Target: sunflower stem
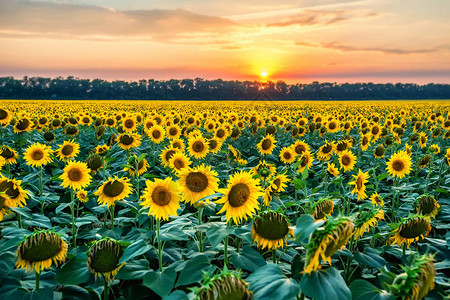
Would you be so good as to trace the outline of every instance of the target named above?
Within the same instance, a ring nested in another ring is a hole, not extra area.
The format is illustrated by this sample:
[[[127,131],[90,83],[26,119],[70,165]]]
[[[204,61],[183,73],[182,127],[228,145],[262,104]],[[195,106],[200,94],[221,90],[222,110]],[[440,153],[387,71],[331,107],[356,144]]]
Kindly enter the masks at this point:
[[[135,166],[136,183],[136,191],[137,197],[137,201],[139,201],[139,197],[140,193],[139,188],[139,164],[136,159]]]
[[[274,264],[277,264],[277,262],[276,249],[272,249],[272,259]]]
[[[402,255],[402,260],[405,256],[406,252],[406,248],[407,244],[405,243],[403,244]]]
[[[435,155],[431,154],[431,158],[428,166],[428,173],[426,179],[425,193],[427,193],[429,184],[429,182],[431,174],[431,168],[433,161],[434,156]]]
[[[227,252],[228,248],[228,242],[229,236],[227,235],[224,240],[224,269],[228,270],[227,269],[228,252],[228,250]]]
[[[103,295],[104,300],[108,300],[109,298],[109,291],[110,287],[107,280],[105,276],[103,276],[104,282],[104,291]]]
[[[162,272],[162,254],[163,250],[161,246],[160,233],[160,221],[161,220],[157,219],[157,235],[158,251],[158,255],[159,271]]]
[[[74,205],[75,205],[74,197],[74,193],[72,189],[70,189],[71,197],[71,208],[72,226],[72,231],[73,247],[76,247],[76,234],[75,217],[75,209]]]
[[[40,286],[40,272],[36,272],[35,274],[36,282],[35,286],[35,290],[39,290]]]
[[[203,252],[203,240],[202,233],[199,229],[198,231],[199,239],[199,252]],[[203,207],[200,207],[198,210],[198,225],[200,226],[202,223],[202,219]]]
[[[43,166],[40,167],[39,180],[39,197],[41,197],[43,192]],[[43,216],[44,212],[45,200],[41,200],[41,213]]]
[[[110,216],[111,214],[111,229],[115,228],[114,227],[114,221],[115,209],[115,205],[111,205]]]
[[[18,228],[22,228],[21,215],[20,213],[17,213],[18,227]]]

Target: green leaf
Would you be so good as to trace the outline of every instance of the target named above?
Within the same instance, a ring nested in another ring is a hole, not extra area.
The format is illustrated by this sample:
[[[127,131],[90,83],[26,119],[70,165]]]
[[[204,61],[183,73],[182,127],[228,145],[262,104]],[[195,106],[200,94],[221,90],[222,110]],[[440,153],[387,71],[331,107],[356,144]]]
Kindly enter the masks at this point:
[[[387,264],[386,260],[379,255],[376,250],[373,249],[369,247],[367,247],[364,252],[364,253],[360,252],[356,252],[354,255],[354,259],[358,262],[364,265],[375,268],[380,268],[385,265]]]
[[[269,264],[259,269],[248,277],[246,281],[250,283],[250,290],[254,293],[253,295],[254,299],[262,300],[281,299],[285,300],[292,299],[296,299],[298,294],[300,293],[300,288],[298,283],[295,279],[287,278],[283,273],[278,265],[273,264]]]
[[[186,285],[200,281],[202,278],[204,270],[211,266],[209,261],[206,255],[200,254],[187,261],[187,262],[180,274],[176,286]]]
[[[292,182],[294,185],[295,189],[299,190],[303,190],[306,187],[307,181],[304,180],[299,178],[295,178]]]
[[[233,232],[233,227],[229,226],[224,222],[216,222],[212,223],[208,223],[209,228],[206,230],[206,235],[211,245],[211,249],[215,249],[220,242],[226,237]]]
[[[233,265],[237,268],[247,270],[253,272],[267,264],[266,261],[261,254],[250,246],[246,245],[239,253],[232,253],[231,257],[231,261]]]
[[[68,285],[70,286],[65,286],[60,289],[61,293],[62,291],[62,296],[61,300],[86,300],[91,299],[89,292],[85,289],[81,287],[73,285]]]
[[[163,241],[185,241],[189,240],[189,239],[186,234],[180,227],[176,226],[172,226],[172,227],[161,228],[160,235],[160,239]]]
[[[295,240],[299,242],[306,240],[314,230],[324,224],[324,220],[317,221],[310,215],[304,214],[299,218],[297,219],[296,226],[294,230]]]
[[[137,162],[140,163],[147,155],[147,153],[145,153],[141,154],[137,159]]]
[[[137,260],[126,263],[119,271],[115,277],[115,278],[119,279],[128,280],[141,280],[144,278],[145,274],[149,272],[150,270],[149,261],[146,259],[139,259],[141,260]]]
[[[166,268],[163,272],[155,271],[150,271],[144,276],[143,281],[143,285],[151,289],[162,298],[168,295],[172,289],[174,285],[177,274],[173,268]]]
[[[181,290],[177,290],[175,291],[163,299],[166,300],[188,300],[189,298],[187,294],[183,291]]]
[[[65,285],[78,285],[87,282],[91,274],[87,268],[86,263],[87,257],[85,253],[80,253],[69,261],[63,265],[61,269],[57,270],[56,274],[55,279],[58,283]]]
[[[151,250],[153,246],[146,244],[145,240],[140,240],[128,246],[125,250],[119,262],[119,264],[121,264],[128,261],[133,258],[143,254]]]
[[[0,275],[0,279],[2,279],[8,276],[13,269],[14,271],[15,267],[16,258],[13,252],[5,252],[0,254],[0,271],[1,269]]]
[[[316,300],[341,299],[351,299],[352,297],[351,293],[344,280],[340,274],[338,270],[333,267],[328,268],[313,272],[309,274],[303,274],[301,281],[301,288],[305,295]]]
[[[380,289],[368,282],[362,279],[358,279],[353,281],[350,285],[350,289],[352,293],[353,300],[392,300],[396,299],[392,295],[385,291],[380,290]]]

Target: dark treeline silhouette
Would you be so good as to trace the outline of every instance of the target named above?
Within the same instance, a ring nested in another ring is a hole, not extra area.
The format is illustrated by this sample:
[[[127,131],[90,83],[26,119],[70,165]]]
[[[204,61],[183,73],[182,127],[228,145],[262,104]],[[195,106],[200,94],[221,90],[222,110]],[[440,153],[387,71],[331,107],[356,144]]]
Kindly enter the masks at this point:
[[[431,84],[422,85],[406,83],[386,84],[362,83],[336,83],[320,82],[288,84],[283,81],[272,82],[242,81],[207,80],[200,78],[176,80],[154,80],[154,79],[134,81],[129,82],[120,80],[113,81],[81,79],[71,76],[66,78],[60,77],[55,78],[27,77],[16,79],[12,77],[0,77],[0,98],[5,99],[116,99],[120,100],[143,99],[180,100],[250,100],[255,99],[292,100],[363,100],[390,99],[450,99],[450,84]]]

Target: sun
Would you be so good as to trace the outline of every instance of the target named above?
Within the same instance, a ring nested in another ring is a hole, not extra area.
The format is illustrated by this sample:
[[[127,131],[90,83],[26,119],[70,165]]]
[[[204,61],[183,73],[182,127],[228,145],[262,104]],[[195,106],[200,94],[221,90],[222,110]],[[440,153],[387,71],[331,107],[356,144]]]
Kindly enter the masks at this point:
[[[268,76],[268,72],[264,70],[262,71],[261,71],[260,75],[262,76],[260,77],[266,78]]]

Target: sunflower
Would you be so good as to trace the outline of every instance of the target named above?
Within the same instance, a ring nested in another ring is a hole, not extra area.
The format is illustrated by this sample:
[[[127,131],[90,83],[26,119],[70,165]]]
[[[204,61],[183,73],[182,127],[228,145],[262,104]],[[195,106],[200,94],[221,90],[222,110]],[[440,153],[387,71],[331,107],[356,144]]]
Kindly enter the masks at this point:
[[[116,176],[113,178],[109,177],[107,181],[102,184],[94,194],[94,195],[99,196],[98,203],[102,205],[107,205],[107,207],[115,205],[115,201],[119,201],[124,199],[129,196],[132,192],[132,188],[129,182],[130,179],[125,177],[119,178]]]
[[[129,132],[134,132],[136,130],[137,124],[136,120],[132,117],[127,117],[122,120],[122,124],[124,131]]]
[[[372,209],[365,211],[363,211],[359,212],[355,221],[355,227],[353,235],[355,239],[362,237],[365,232],[369,231],[370,228],[377,225],[380,220],[384,219],[384,213],[382,209],[380,208],[375,208],[377,209]]]
[[[290,181],[285,174],[279,174],[274,176],[270,179],[267,187],[264,191],[263,196],[263,201],[266,206],[269,206],[272,199],[274,195],[277,195],[282,192],[285,191],[285,187],[287,187],[287,183]]]
[[[427,155],[424,156],[418,161],[417,166],[419,169],[426,167],[431,160],[431,156],[427,154]]]
[[[435,144],[432,144],[431,146],[430,144],[429,151],[435,155],[438,155],[441,151],[439,145]]]
[[[358,202],[360,199],[364,200],[367,196],[365,192],[366,188],[365,184],[368,182],[369,175],[368,172],[363,173],[361,169],[360,168],[357,175],[351,175],[354,177],[354,181],[349,182],[349,185],[353,185],[355,186],[351,193],[354,194],[356,193],[358,197]]]
[[[64,170],[63,174],[58,177],[64,181],[60,184],[65,188],[68,187],[74,190],[79,190],[89,185],[91,180],[90,170],[87,164],[83,162],[69,161]]]
[[[280,156],[280,161],[284,163],[285,164],[289,164],[293,163],[296,159],[296,154],[294,150],[293,151],[291,147],[285,147],[280,151],[279,158]]]
[[[237,149],[235,148],[230,144],[229,143],[228,148],[229,151],[227,156],[230,160],[234,160],[236,161],[240,159],[241,157],[241,152]]]
[[[105,154],[109,149],[110,148],[106,145],[98,145],[97,147],[96,145],[95,152],[97,154]]]
[[[360,144],[362,151],[366,151],[370,145],[370,135],[368,134],[366,134],[361,137],[361,146]]]
[[[11,120],[11,113],[7,109],[1,108],[0,109],[0,124],[1,126],[5,126],[9,125],[9,124]]]
[[[213,138],[208,140],[209,152],[213,153],[214,154],[220,151],[220,150],[222,146],[222,141],[220,139],[216,138]]]
[[[178,172],[177,176],[179,177],[178,183],[180,187],[182,195],[182,200],[192,205],[199,200],[207,196],[214,194],[218,189],[218,185],[219,179],[217,178],[218,174],[208,166],[201,165],[195,168],[189,169],[185,168]]]
[[[19,157],[16,151],[13,149],[9,147],[5,146],[0,146],[0,156],[4,157],[5,163],[10,165],[18,163],[17,162],[18,157]]]
[[[340,169],[344,169],[344,173],[345,172],[353,170],[354,167],[356,163],[356,156],[349,150],[343,150],[339,155],[339,157]]]
[[[255,175],[259,175],[262,177],[267,177],[271,176],[276,173],[276,167],[272,164],[268,163],[264,160],[263,160],[259,162],[257,166],[255,166],[252,170],[252,174]]]
[[[265,212],[260,215],[255,217],[253,221],[253,224],[251,229],[253,242],[255,242],[259,248],[271,250],[275,250],[279,248],[283,248],[287,241],[286,239],[290,236],[294,236],[293,228],[291,228],[288,220],[283,214],[272,211],[268,211],[270,212]]]
[[[146,172],[149,165],[146,159],[144,157],[137,165],[137,169],[136,167],[136,163],[137,157],[134,156],[131,165],[130,163],[127,165],[130,165],[126,167],[122,170],[128,172],[131,176],[135,176],[136,174],[136,168],[139,176]]]
[[[405,177],[405,175],[409,174],[411,170],[411,157],[404,151],[400,151],[391,156],[391,157],[387,164],[386,170],[387,170],[389,174],[395,177],[401,178]]]
[[[313,163],[314,158],[312,154],[308,151],[305,151],[298,159],[299,162],[300,160],[299,168],[298,172],[301,173],[306,169],[304,168],[310,169]]]
[[[189,160],[189,158],[183,152],[179,151],[172,155],[172,156],[169,161],[169,167],[176,173],[181,171],[182,169],[187,168],[193,163]]]
[[[334,163],[328,163],[327,166],[327,170],[330,175],[336,177],[339,175],[339,171],[337,167],[336,167]]]
[[[215,137],[221,140],[221,141],[225,141],[228,135],[228,130],[227,132],[226,128],[221,126],[222,127],[217,128],[216,133],[215,131],[214,137]]]
[[[331,266],[331,256],[341,248],[345,246],[352,235],[354,226],[348,217],[339,217],[337,218],[328,218],[324,227],[317,228],[312,234],[309,242],[306,247],[307,251],[306,264],[304,271],[306,273],[310,273],[320,268],[320,259],[327,261]]]
[[[75,141],[64,141],[62,145],[56,150],[57,152],[57,156],[59,156],[59,159],[64,161],[71,158],[75,158],[77,156],[80,151],[80,146],[79,144],[74,142]]]
[[[81,202],[85,202],[84,203],[89,201],[89,200],[88,196],[87,191],[86,191],[82,189],[78,191],[76,195],[77,199]]]
[[[336,143],[335,151],[339,154],[347,150],[348,150],[351,145],[351,143],[348,139],[344,139]]]
[[[198,137],[193,137],[189,138],[188,143],[188,149],[190,156],[192,156],[197,159],[199,159],[204,157],[208,154],[209,148],[207,144],[207,141],[201,136],[196,136]]]
[[[385,149],[383,145],[381,144],[377,146],[374,151],[374,157],[378,159],[383,158],[385,153]]]
[[[68,247],[67,243],[62,239],[60,235],[50,230],[42,230],[40,231],[36,231],[24,239],[19,245],[16,252],[17,257],[16,268],[24,268],[29,271],[39,273],[43,270],[51,267],[52,261],[56,264],[64,262],[66,258]]]
[[[160,155],[159,156],[163,165],[166,167],[167,167],[171,164],[169,162],[173,155],[179,152],[180,152],[180,150],[176,148],[171,147],[167,147],[163,150],[162,150]]]
[[[79,132],[78,127],[77,127],[73,125],[67,125],[64,129],[64,133],[69,136],[73,137],[78,135]]]
[[[87,167],[91,170],[94,175],[102,168],[104,167],[104,160],[100,155],[96,154],[89,156],[88,159],[86,161]]]
[[[423,239],[425,234],[426,237],[431,230],[430,219],[421,215],[415,215],[417,216],[412,216],[402,219],[397,228],[392,232],[393,236],[388,239],[388,244],[396,244],[400,246],[405,243],[408,249],[412,242],[417,241],[421,238]]]
[[[329,142],[325,141],[325,144],[319,148],[319,150],[317,154],[317,159],[321,161],[326,161],[330,160],[332,154],[333,154],[335,147],[335,146],[334,142]]]
[[[128,149],[139,147],[141,143],[141,136],[138,134],[129,133],[127,134],[123,133],[119,135],[117,142],[119,145],[119,147],[125,150],[130,150]]]
[[[27,205],[26,201],[29,197],[29,192],[23,189],[21,186],[22,180],[9,179],[0,174],[0,192],[3,196],[8,198],[8,207],[23,207]]]
[[[426,133],[424,132],[420,132],[419,145],[422,148],[426,147],[427,142],[428,138]]]
[[[183,151],[185,147],[184,141],[182,139],[178,138],[176,139],[174,139],[170,141],[170,145],[171,147],[179,149],[181,151]]]
[[[218,273],[212,277],[205,275],[201,287],[196,287],[192,288],[195,295],[195,300],[229,299],[250,300],[252,297],[252,292],[248,290],[249,284],[245,280],[241,279],[240,272],[230,271],[224,268],[219,275]]]
[[[326,216],[330,216],[333,212],[334,208],[334,203],[331,199],[327,198],[322,198],[315,202],[314,205],[312,214],[313,218],[317,221],[320,220],[325,220]]]
[[[31,131],[34,125],[33,121],[29,120],[28,118],[24,117],[16,122],[14,126],[14,133],[18,134],[19,133],[24,132]]]
[[[108,282],[112,282],[114,279],[114,277],[120,269],[126,263],[119,264],[121,258],[124,252],[120,243],[114,239],[106,237],[92,244],[88,251],[87,267],[91,273],[96,277],[102,274]]]
[[[274,135],[268,134],[257,144],[258,149],[262,156],[268,155],[272,154],[273,151],[276,146],[276,144],[275,146],[276,141],[273,136]]]
[[[4,217],[10,213],[11,213],[10,208],[14,206],[12,206],[8,196],[3,192],[1,193],[0,194],[0,221],[2,221]]]
[[[146,187],[141,198],[142,202],[140,205],[145,207],[149,207],[149,215],[153,215],[157,220],[163,219],[168,220],[170,216],[177,216],[177,211],[180,207],[180,189],[178,183],[173,181],[169,176],[163,180],[156,178],[154,182],[146,181]]]
[[[176,125],[172,125],[167,128],[167,134],[169,139],[176,139],[180,137],[181,133],[181,129]]]
[[[379,137],[381,133],[381,128],[379,124],[374,124],[370,129],[370,134],[372,137],[375,142]]]
[[[164,140],[165,136],[165,132],[162,126],[158,125],[153,125],[149,130],[147,134],[154,143],[158,144],[162,142]]]
[[[440,207],[436,200],[433,196],[426,194],[424,194],[417,198],[417,199],[414,204],[415,204],[416,212],[424,216],[427,216],[435,218],[438,213],[439,213]]]
[[[448,166],[449,164],[450,166],[450,149],[449,147],[446,151],[445,158]]]
[[[26,160],[27,164],[32,166],[39,167],[40,167],[49,163],[53,161],[50,155],[52,151],[51,150],[48,146],[38,143],[34,143],[25,150],[24,155],[24,159]]]
[[[232,217],[236,225],[237,224],[241,223],[243,218],[245,220],[259,209],[258,197],[262,195],[261,188],[258,180],[252,178],[251,173],[242,171],[240,172],[236,172],[229,180],[227,184],[227,188],[218,190],[225,196],[215,202],[223,205],[222,209],[218,213],[226,212],[227,223]]]
[[[434,280],[436,273],[436,269],[433,263],[434,257],[430,254],[426,254],[422,255],[414,255],[413,260],[410,266],[401,266],[403,271],[404,272],[391,279],[393,283],[387,286],[391,295],[396,299],[413,300],[423,299],[428,294],[430,290],[433,290],[435,285]],[[383,271],[382,271],[383,275],[388,275]]]
[[[371,203],[377,206],[383,207],[384,206],[384,202],[382,198],[377,194],[379,193],[373,193],[370,197]]]

